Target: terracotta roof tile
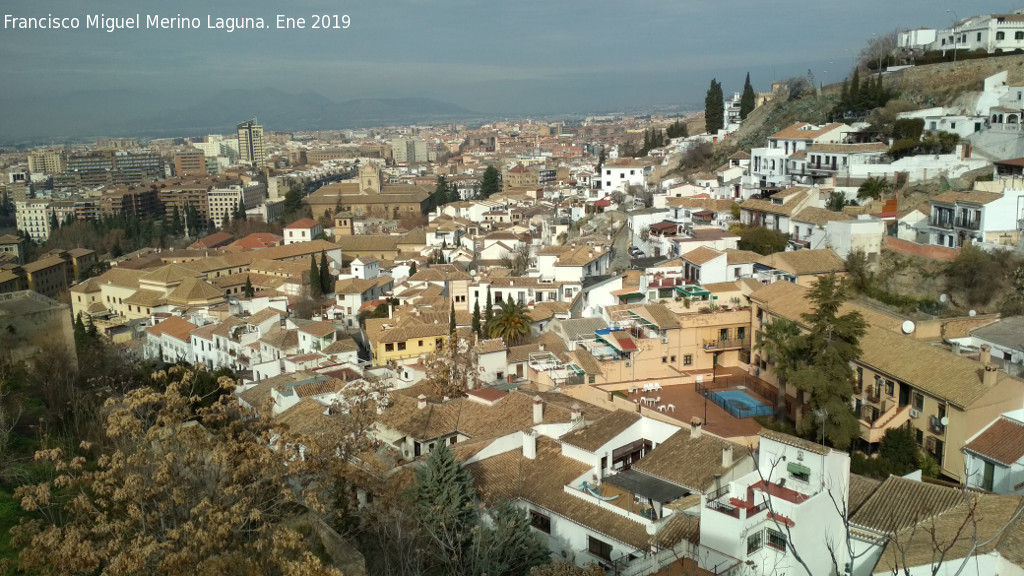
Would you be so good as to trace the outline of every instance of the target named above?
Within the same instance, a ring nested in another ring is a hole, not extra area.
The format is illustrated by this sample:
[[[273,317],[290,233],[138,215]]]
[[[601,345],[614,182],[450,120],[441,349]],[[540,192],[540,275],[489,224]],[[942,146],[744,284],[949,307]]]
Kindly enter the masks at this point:
[[[965,446],[964,450],[977,454],[985,458],[1007,466],[1012,466],[1024,457],[1024,423],[1002,416]]]

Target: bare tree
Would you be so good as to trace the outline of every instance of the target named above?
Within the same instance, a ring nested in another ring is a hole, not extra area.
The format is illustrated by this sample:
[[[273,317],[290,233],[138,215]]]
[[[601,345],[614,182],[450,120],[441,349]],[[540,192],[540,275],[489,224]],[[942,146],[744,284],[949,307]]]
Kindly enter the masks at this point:
[[[863,69],[872,69],[881,70],[884,62],[893,52],[898,46],[898,42],[900,31],[898,28],[880,35],[872,35],[872,37],[859,52],[857,66]]]

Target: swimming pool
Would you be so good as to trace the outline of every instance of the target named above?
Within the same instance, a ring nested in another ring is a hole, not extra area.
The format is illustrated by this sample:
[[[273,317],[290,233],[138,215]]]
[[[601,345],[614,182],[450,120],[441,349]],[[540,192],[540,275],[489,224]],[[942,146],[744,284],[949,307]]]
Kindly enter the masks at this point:
[[[740,418],[749,418],[757,416],[770,415],[774,413],[773,409],[757,400],[742,390],[737,389],[712,392],[708,395],[713,402],[735,417]]]

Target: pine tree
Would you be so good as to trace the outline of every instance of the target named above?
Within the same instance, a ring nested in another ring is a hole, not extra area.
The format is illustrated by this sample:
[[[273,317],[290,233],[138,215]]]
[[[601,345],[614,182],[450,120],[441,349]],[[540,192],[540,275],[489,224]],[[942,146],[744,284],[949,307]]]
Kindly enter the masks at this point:
[[[476,492],[472,477],[462,464],[456,460],[446,444],[442,443],[430,454],[423,465],[415,469],[416,486],[410,492],[410,500],[421,525],[434,536],[439,548],[432,551],[451,567],[461,567],[465,560],[473,530],[477,525],[477,515],[474,508]],[[462,573],[461,568],[447,573]]]
[[[444,175],[439,175],[437,178],[435,190],[433,194],[433,202],[435,207],[440,207],[450,202],[448,195],[449,188]]]
[[[500,191],[500,175],[497,169],[492,165],[489,164],[482,177],[479,193],[480,199],[485,199]]]
[[[332,279],[329,266],[325,252],[322,250],[319,271],[319,281],[321,290],[321,294],[325,295],[333,292]]]
[[[473,333],[479,336],[481,335],[481,314],[480,310],[479,299],[477,299],[474,304],[474,308],[472,318],[472,329]]]
[[[705,103],[705,115],[706,131],[713,135],[723,128],[724,122],[724,99],[721,84],[715,79],[713,79],[706,96]]]
[[[309,278],[310,296],[315,299],[321,298],[322,294],[321,283],[319,270],[316,261],[315,256],[311,254],[310,257],[310,269]]]
[[[741,98],[739,114],[741,120],[745,120],[751,111],[752,112],[756,107],[756,94],[750,81],[749,71],[746,76],[745,82]]]
[[[824,437],[834,446],[845,450],[859,434],[859,425],[856,417],[850,410],[852,395],[851,381],[853,377],[851,362],[862,354],[859,342],[866,332],[866,322],[860,313],[855,311],[839,315],[840,308],[847,299],[846,284],[832,275],[817,278],[808,295],[815,307],[813,311],[802,315],[803,322],[809,326],[809,331],[800,337],[798,345],[806,364],[791,375],[790,382],[806,397],[815,418],[802,417],[797,429],[810,436],[823,424],[816,419],[823,418]]]

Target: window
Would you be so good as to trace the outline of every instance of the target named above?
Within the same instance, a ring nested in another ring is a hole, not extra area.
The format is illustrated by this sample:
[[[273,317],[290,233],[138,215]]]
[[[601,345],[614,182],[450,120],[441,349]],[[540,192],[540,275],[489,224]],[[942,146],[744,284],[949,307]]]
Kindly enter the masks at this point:
[[[923,436],[923,431],[919,429],[915,429],[915,439],[918,446],[922,446],[924,441]]]
[[[913,396],[913,408],[919,411],[924,411],[924,395],[916,391]]]
[[[747,555],[751,554],[761,548],[763,543],[763,533],[759,531],[747,537]]]
[[[693,362],[693,356],[689,354],[685,354],[683,358],[683,362],[684,366],[691,366]]]
[[[667,356],[663,356],[662,359],[662,363],[666,363],[668,362],[668,358]]]
[[[729,329],[725,328],[719,330],[719,340],[724,341],[729,339]]]
[[[385,344],[385,350],[386,352],[390,352],[394,350],[394,344],[390,343],[386,343],[388,344]]]
[[[677,360],[677,357],[674,355],[670,357],[670,362],[674,364]]]
[[[767,545],[772,548],[782,551],[785,551],[787,547],[787,538],[785,534],[770,528],[766,528],[767,541]]]
[[[893,396],[895,392],[895,385],[894,381],[890,380],[885,380],[885,386],[886,394],[889,396]]]
[[[1024,31],[1018,31],[1016,32],[1015,33],[1015,40],[1024,40]],[[979,35],[980,37],[980,32]]]
[[[588,536],[588,552],[593,555],[599,558],[610,561],[611,559],[612,546],[609,544],[593,537],[594,536]]]
[[[996,39],[997,41],[1006,39],[1005,38],[1005,33],[1000,31],[996,33]]]
[[[450,439],[450,444],[452,445],[456,444],[458,440],[457,436],[452,436]]]
[[[443,348],[444,344],[443,338],[438,338],[436,339],[435,340],[435,349],[439,350]]]
[[[423,346],[423,340],[421,339],[422,340],[418,340],[418,346],[422,348]]]
[[[794,479],[809,483],[811,470],[809,468],[798,462],[789,462],[787,465],[787,470]]]
[[[746,335],[746,327],[738,327],[737,329],[736,338],[740,340],[741,340],[745,339]],[[737,271],[738,273],[738,268]]]
[[[402,351],[406,350],[406,343],[404,342],[399,342],[397,345],[397,349],[398,351]]]
[[[550,535],[551,529],[550,517],[533,510],[530,510],[530,525],[535,528]]]
[[[595,384],[596,380],[596,376],[592,374],[588,376],[588,383],[591,384]]]

